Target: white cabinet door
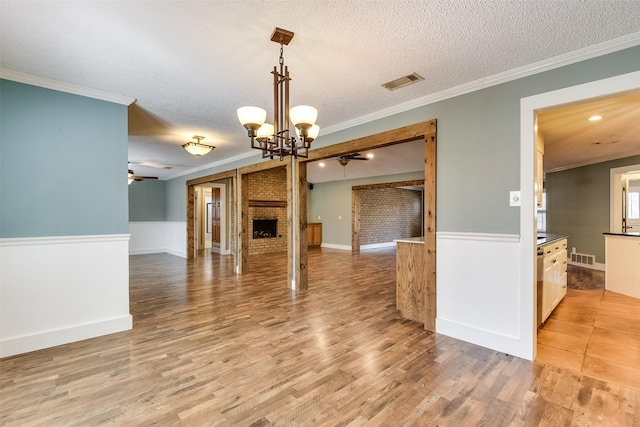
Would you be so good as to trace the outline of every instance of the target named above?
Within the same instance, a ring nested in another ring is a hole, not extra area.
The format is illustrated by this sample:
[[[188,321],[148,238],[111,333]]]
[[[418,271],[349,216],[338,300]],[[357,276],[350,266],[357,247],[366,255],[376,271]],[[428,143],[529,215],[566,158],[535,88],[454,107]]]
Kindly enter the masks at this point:
[[[566,294],[567,288],[567,251],[566,253],[567,241],[565,239],[543,247],[545,257],[543,265],[542,304],[542,321],[546,321],[547,318]]]
[[[556,286],[554,278],[554,268],[553,259],[549,258],[544,261],[543,275],[542,304],[542,320],[545,322],[555,306],[554,303],[556,299]]]

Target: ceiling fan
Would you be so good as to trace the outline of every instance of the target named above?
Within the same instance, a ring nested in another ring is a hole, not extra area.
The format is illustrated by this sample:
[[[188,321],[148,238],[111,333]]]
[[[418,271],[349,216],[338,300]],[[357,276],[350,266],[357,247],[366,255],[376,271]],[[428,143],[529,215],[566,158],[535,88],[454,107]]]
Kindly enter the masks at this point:
[[[128,170],[128,184],[130,184],[134,181],[141,181],[147,179],[153,179],[157,180],[158,178],[159,177],[147,176],[138,176],[134,174],[133,170],[129,169]]]
[[[343,166],[345,166],[352,160],[368,160],[370,159],[366,157],[362,157],[361,153],[351,153],[343,155],[337,157],[338,162]]]

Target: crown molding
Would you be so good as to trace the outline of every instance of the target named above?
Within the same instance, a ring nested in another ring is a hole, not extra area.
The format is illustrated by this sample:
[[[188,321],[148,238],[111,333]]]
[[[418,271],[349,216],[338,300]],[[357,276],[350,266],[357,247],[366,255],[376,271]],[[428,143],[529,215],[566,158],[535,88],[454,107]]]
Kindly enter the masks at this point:
[[[252,150],[229,158],[228,158],[201,166],[184,171],[180,172],[162,179],[163,181],[167,181],[183,176],[187,175],[204,170],[214,168],[218,166],[222,166],[237,161],[256,156],[261,153],[257,151]]]
[[[77,85],[56,80],[46,78],[8,69],[4,68],[0,68],[0,78],[39,87],[77,95],[105,101],[128,106],[135,102],[136,98],[121,95],[99,90],[92,89]]]
[[[604,55],[640,45],[640,31],[625,36],[593,45],[544,60],[483,78],[406,102],[323,129],[322,135],[325,135],[347,129],[400,113],[448,99],[533,75]]]

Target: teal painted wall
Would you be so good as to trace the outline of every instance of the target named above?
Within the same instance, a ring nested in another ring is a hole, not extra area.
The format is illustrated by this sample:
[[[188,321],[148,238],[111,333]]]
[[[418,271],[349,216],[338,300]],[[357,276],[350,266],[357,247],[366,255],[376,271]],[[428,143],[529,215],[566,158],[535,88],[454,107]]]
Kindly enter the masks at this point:
[[[578,253],[595,255],[597,263],[605,263],[605,245],[603,232],[609,232],[610,222],[610,169],[629,165],[640,164],[640,155],[634,156],[553,173],[546,173],[547,213],[547,231],[552,233],[569,235],[568,242],[569,251],[574,246]]]
[[[390,175],[360,179],[343,180],[314,184],[314,189],[308,192],[308,222],[321,222],[323,226],[323,243],[339,245],[351,246],[351,240],[352,186],[423,179],[424,171],[419,172]]]
[[[127,105],[126,106],[0,79],[0,238],[118,234],[128,234],[128,205],[126,176],[128,149]]]
[[[520,102],[521,98],[630,72],[640,70],[640,46],[624,50],[495,86],[400,113],[319,137],[313,142],[314,149],[432,119],[438,119],[437,176],[437,231],[520,234],[519,210],[508,206],[509,191],[520,189]],[[231,169],[259,161],[254,157],[240,162],[221,166],[169,181],[167,187],[168,220],[185,222],[185,180]],[[240,125],[236,143],[249,144]],[[321,115],[322,106],[318,106]]]
[[[134,182],[128,186],[129,202],[129,221],[166,221],[166,182],[157,180],[142,180],[144,181]]]

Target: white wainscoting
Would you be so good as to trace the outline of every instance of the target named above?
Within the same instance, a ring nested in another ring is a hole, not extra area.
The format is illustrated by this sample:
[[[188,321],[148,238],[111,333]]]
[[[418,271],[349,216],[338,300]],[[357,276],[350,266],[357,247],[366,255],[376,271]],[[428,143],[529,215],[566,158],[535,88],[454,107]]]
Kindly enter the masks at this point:
[[[531,358],[521,340],[521,321],[520,244],[519,235],[437,232],[437,309],[436,332],[509,354],[525,358]]]
[[[0,358],[131,329],[132,318],[129,312],[129,290],[128,235],[116,235],[46,237],[38,238],[10,238],[0,239],[0,345]]]
[[[172,221],[149,221],[145,222],[129,222],[129,229],[131,237],[129,247],[129,254],[134,255],[154,253],[168,253],[185,258],[187,257],[186,250],[186,222]]]

